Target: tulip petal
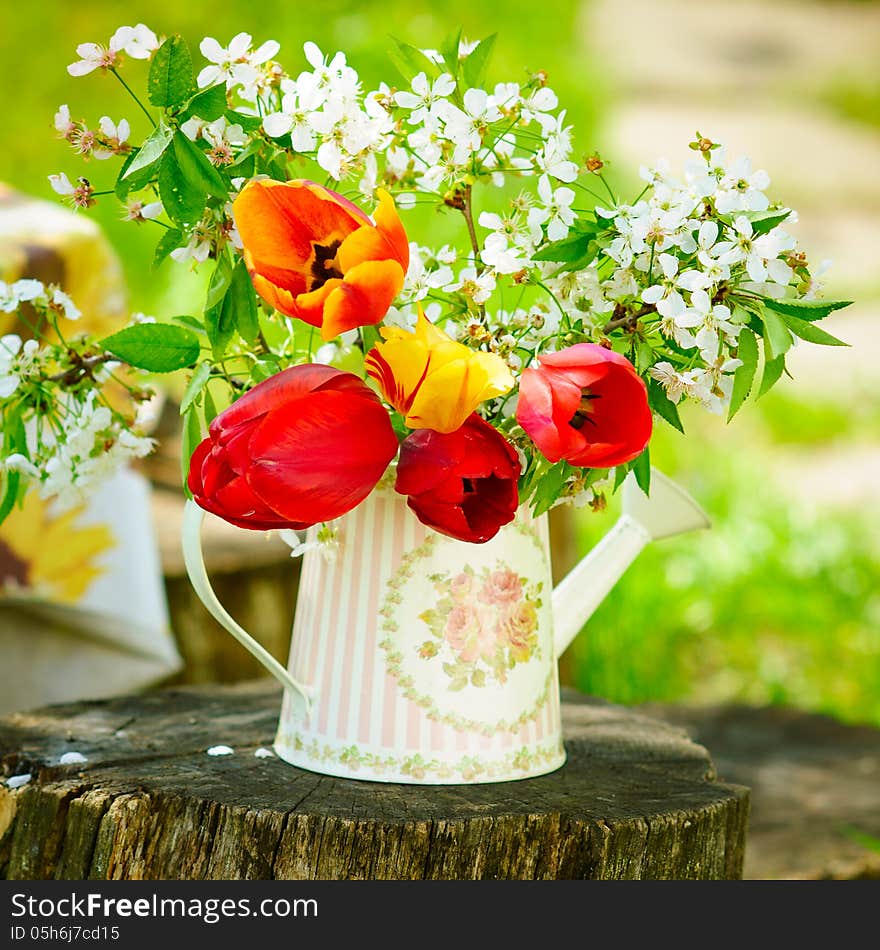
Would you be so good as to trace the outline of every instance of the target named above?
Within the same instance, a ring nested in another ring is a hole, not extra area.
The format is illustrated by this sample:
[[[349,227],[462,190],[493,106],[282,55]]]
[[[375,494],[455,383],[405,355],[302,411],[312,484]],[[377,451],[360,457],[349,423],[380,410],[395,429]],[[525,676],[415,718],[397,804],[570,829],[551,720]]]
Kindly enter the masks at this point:
[[[315,327],[321,328],[325,319],[325,307],[330,296],[343,282],[337,278],[332,278],[315,290],[308,293],[303,293],[296,297],[294,304],[294,315]]]
[[[409,264],[409,247],[407,237],[396,210],[393,200],[387,192],[379,190],[379,204],[375,213],[376,225],[362,227],[347,236],[338,250],[337,258],[344,273],[363,262],[393,259],[399,263],[405,274]]]
[[[343,280],[335,285],[324,303],[322,334],[323,340],[332,340],[341,333],[359,326],[375,324],[382,320],[394,299],[403,287],[404,271],[396,260],[376,260],[361,263],[346,271]]]
[[[351,203],[327,189],[306,180],[282,182],[265,179],[256,179],[247,183],[233,203],[234,219],[243,244],[260,272],[264,274],[264,268],[273,268],[282,273],[302,270],[313,256],[313,242],[327,245],[336,240],[342,241],[350,233],[370,220]]]
[[[327,390],[313,392],[291,412],[283,408],[270,413],[258,424],[250,441],[250,450],[253,460],[247,471],[247,483],[267,505],[287,519],[314,523],[338,518],[361,502],[373,489],[397,451],[398,444],[386,412],[372,392],[363,385],[363,395]]]
[[[495,354],[479,352],[453,340],[429,321],[421,310],[414,332],[394,327],[381,328],[384,341],[370,351],[365,362],[367,373],[378,382],[386,399],[406,417],[406,424],[412,428],[429,428],[446,434],[458,429],[480,403],[510,390],[515,382],[505,362]]]
[[[292,277],[290,281],[292,289],[287,289],[277,286],[257,272],[249,254],[245,251],[244,257],[254,288],[258,295],[274,309],[289,316],[297,316],[296,299],[301,290]],[[302,277],[302,289],[305,290],[305,279]]]
[[[541,356],[539,366],[523,370],[516,419],[544,456],[553,463],[563,458],[575,466],[604,468],[622,464],[638,456],[651,437],[652,421],[645,385],[626,357],[595,344],[584,343]]]
[[[518,506],[518,482],[520,466],[514,449],[500,433],[476,414],[472,414],[460,429],[446,434],[426,429],[416,430],[402,444],[395,489],[408,497],[408,505],[422,523],[439,532],[463,541],[482,543],[494,536],[501,526],[513,520]]]
[[[323,364],[306,364],[289,368],[270,377],[248,392],[216,417],[208,428],[212,437],[220,441],[226,433],[266,414],[282,405],[288,405],[321,387],[332,383],[349,385],[349,378],[362,386],[362,382],[353,375]]]
[[[406,424],[412,428],[428,427],[439,432],[449,433],[460,427],[477,406],[484,401],[509,391],[515,382],[508,368],[500,358],[493,354],[471,351],[461,346],[463,354],[435,369],[433,358],[427,375],[417,394],[407,415]]]

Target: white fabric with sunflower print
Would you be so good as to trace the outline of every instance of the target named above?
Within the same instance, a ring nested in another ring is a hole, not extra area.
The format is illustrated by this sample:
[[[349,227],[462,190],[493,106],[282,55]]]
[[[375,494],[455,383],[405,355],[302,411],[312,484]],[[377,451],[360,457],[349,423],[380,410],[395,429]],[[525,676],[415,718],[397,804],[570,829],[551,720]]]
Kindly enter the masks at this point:
[[[146,479],[124,470],[101,486],[87,505],[58,514],[33,491],[0,527],[0,639],[3,661],[0,665],[0,713],[49,703],[103,697],[148,685],[180,669],[181,661],[171,634]]]

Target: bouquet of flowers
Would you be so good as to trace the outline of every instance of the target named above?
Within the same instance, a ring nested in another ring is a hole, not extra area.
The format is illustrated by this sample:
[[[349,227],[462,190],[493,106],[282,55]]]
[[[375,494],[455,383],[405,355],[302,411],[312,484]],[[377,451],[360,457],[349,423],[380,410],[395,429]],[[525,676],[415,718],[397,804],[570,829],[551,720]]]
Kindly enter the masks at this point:
[[[26,279],[0,286],[0,307],[30,329],[0,340],[0,401],[3,405],[1,518],[30,486],[68,505],[117,464],[151,451],[139,421],[157,374],[187,374],[182,403],[184,485],[200,506],[246,529],[294,529],[330,523],[359,504],[385,478],[406,498],[415,517],[439,532],[470,542],[486,542],[527,503],[537,515],[564,500],[599,507],[631,470],[646,491],[653,420],[682,429],[678,406],[690,400],[731,419],[753,391],[765,393],[785,372],[786,351],[797,341],[841,345],[816,323],[847,302],[821,300],[819,276],[785,228],[797,215],[766,196],[769,177],[698,132],[679,176],[664,164],[641,169],[642,191],[628,200],[616,195],[600,155],[574,156],[565,112],[541,70],[521,82],[484,83],[494,38],[470,42],[456,35],[439,51],[398,43],[391,56],[401,75],[367,91],[342,51],[330,57],[308,41],[302,62],[286,69],[277,59],[279,44],[240,33],[225,47],[212,37],[201,40],[201,68],[181,36],[160,37],[140,23],[117,31],[106,46],[81,44],[70,75],[105,74],[119,81],[153,129],[140,144],[131,141],[130,122],[103,115],[95,126],[60,106],[54,126],[82,159],[96,161],[94,177],[51,176],[53,190],[80,209],[101,201],[121,202],[127,219],[157,229],[154,267],[167,260],[208,271],[203,313],[144,318],[101,340],[76,333],[77,308],[61,288]],[[438,214],[420,229],[426,204]],[[440,246],[430,238],[436,229],[449,238]]]

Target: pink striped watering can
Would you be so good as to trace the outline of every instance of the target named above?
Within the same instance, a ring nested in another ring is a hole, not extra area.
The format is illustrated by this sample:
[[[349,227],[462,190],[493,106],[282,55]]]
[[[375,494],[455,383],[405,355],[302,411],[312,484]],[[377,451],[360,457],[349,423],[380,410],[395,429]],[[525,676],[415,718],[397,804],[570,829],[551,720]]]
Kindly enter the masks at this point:
[[[452,540],[422,525],[392,489],[378,489],[338,522],[338,557],[329,563],[318,548],[307,551],[303,563],[289,661],[286,669],[235,622],[215,597],[206,573],[199,536],[204,512],[189,501],[183,524],[183,551],[191,583],[211,614],[283,684],[285,691],[274,749],[279,757],[296,766],[319,773],[386,782],[449,784],[514,780],[552,772],[564,763],[556,660],[647,542],[710,525],[705,513],[680,487],[655,470],[649,499],[630,477],[623,487],[623,514],[609,532],[554,590],[552,586],[547,515],[534,518],[525,509],[485,545]]]

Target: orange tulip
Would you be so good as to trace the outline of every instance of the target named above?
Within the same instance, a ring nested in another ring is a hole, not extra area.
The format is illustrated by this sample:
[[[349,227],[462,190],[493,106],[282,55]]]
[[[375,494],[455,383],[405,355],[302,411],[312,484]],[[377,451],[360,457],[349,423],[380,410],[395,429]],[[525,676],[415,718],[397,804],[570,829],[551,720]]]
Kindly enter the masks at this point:
[[[402,287],[409,260],[409,243],[390,194],[380,189],[374,221],[341,195],[306,179],[283,182],[257,178],[246,185],[233,204],[234,217],[244,249],[244,258],[257,293],[277,310],[321,329],[323,340],[330,340],[349,329],[380,322]]]

